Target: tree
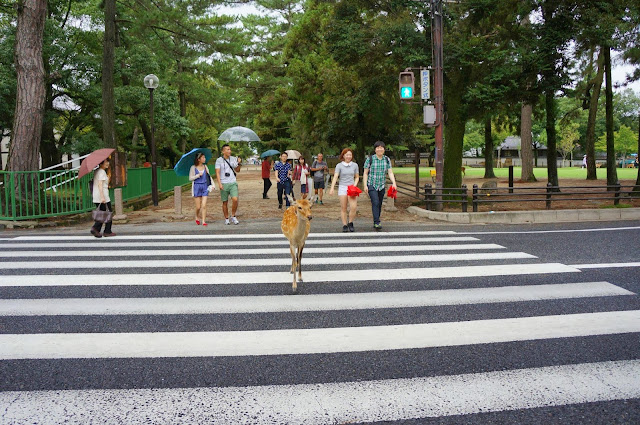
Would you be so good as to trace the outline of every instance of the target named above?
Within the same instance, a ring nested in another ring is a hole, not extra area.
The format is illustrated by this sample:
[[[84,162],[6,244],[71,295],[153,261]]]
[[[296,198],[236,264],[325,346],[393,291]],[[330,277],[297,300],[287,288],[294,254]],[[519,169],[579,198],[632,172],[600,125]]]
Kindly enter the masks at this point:
[[[18,6],[15,55],[16,75],[17,80],[16,103],[12,135],[12,140],[9,151],[9,171],[24,171],[37,170],[39,165],[39,149],[43,119],[45,95],[44,68],[42,56],[43,35],[47,10],[47,4],[45,0],[23,0]]]
[[[580,135],[578,131],[579,124],[575,122],[562,123],[562,124],[559,128],[558,135],[559,133],[559,138],[557,147],[562,156],[562,165],[564,168],[567,156],[571,154],[575,148],[577,142],[578,142]]]

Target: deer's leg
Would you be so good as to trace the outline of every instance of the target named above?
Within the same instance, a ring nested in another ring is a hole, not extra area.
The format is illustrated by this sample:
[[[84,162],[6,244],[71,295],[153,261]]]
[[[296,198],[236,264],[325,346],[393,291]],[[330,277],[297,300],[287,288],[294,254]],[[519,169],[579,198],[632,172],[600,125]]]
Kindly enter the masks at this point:
[[[293,246],[293,245],[290,244],[290,249],[292,264],[290,271],[290,273],[291,273],[295,274],[296,258],[296,251]]]
[[[303,281],[302,276],[302,269],[301,264],[303,248],[304,248],[304,243],[303,245],[299,247],[298,251],[297,260],[298,275],[298,279],[301,283]]]

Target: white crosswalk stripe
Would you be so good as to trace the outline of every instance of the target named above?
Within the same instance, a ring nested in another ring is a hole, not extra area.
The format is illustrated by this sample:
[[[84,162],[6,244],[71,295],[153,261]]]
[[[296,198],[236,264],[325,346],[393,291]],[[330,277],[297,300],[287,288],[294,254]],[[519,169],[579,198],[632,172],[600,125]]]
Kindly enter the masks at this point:
[[[638,295],[611,282],[583,280],[581,270],[595,267],[546,262],[533,255],[482,241],[481,233],[463,237],[452,231],[375,233],[311,233],[305,253],[301,295],[290,296],[289,249],[281,234],[132,235],[97,241],[90,236],[26,236],[0,242],[0,375],[8,377],[0,386],[0,423],[85,423],[87,416],[102,424],[119,417],[131,423],[290,423],[323,424],[401,420],[507,411],[640,398],[640,361],[599,342],[640,339],[640,311],[632,301]],[[532,349],[542,353],[575,341],[610,352],[602,356],[583,349],[581,357],[531,356],[493,367],[488,359],[467,357],[468,367],[450,365],[446,375],[430,359],[451,357],[452,353],[488,352],[504,345],[507,359]],[[387,361],[385,370],[366,366],[370,357]],[[238,370],[259,370],[262,364],[271,372],[244,377]],[[416,369],[404,377],[402,364]],[[543,277],[555,276],[551,283],[541,283]],[[199,383],[180,381],[182,374]],[[312,367],[316,375],[303,374]]]

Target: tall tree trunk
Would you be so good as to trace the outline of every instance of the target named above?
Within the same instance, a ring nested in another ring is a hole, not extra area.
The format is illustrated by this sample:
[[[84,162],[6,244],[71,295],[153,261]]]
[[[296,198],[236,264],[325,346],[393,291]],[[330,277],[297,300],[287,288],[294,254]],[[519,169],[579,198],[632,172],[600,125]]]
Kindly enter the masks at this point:
[[[39,157],[46,91],[44,67],[42,55],[43,35],[47,9],[47,0],[23,0],[18,6],[15,52],[15,59],[17,83],[16,102],[12,135],[12,140],[9,150],[8,169],[12,171],[30,171],[39,169]]]
[[[485,155],[485,169],[484,178],[495,178],[493,160],[493,153],[494,147],[492,134],[491,121],[491,117],[487,116],[485,119],[484,128],[484,139],[485,143],[484,147]]]
[[[525,100],[521,105],[521,129],[520,133],[521,141],[521,158],[522,162],[521,177],[521,181],[526,182],[533,182],[537,181],[533,171],[534,159],[533,155],[532,132],[532,104]]]
[[[533,182],[537,181],[533,172],[534,164],[534,160],[532,134],[532,114],[533,106],[529,99],[524,96],[521,106],[521,127],[520,131],[521,145],[521,159],[522,163],[521,172],[521,181],[526,182]],[[522,21],[522,27],[530,27],[530,19],[528,14],[525,14]],[[532,86],[532,82],[528,81],[526,86],[528,92]],[[523,72],[529,68],[526,64],[523,68]],[[535,159],[537,166],[537,155]]]
[[[604,55],[602,49],[601,49],[598,55],[597,64],[597,71],[595,76],[590,83],[592,90],[589,99],[589,109],[585,145],[587,160],[587,180],[597,180],[595,153],[595,140],[596,142],[595,132],[596,118],[598,105],[604,74]]]
[[[547,144],[547,159],[548,183],[550,183],[554,186],[558,186],[557,161],[556,136],[555,122],[556,120],[556,103],[554,95],[554,90],[548,88],[545,93],[546,124]]]
[[[605,90],[606,118],[605,122],[606,128],[607,165],[607,185],[611,186],[616,184],[618,180],[617,176],[613,129],[613,96],[611,70],[610,46],[602,46],[604,57],[604,64],[606,77]]]
[[[448,90],[445,93],[445,101],[448,106],[448,118],[445,124],[445,134],[443,146],[444,156],[443,188],[460,188],[462,181],[462,176],[460,170],[462,163],[462,150],[465,127],[467,120],[467,116],[463,106],[462,98],[464,90],[464,82],[467,78],[467,74],[458,74],[449,80]]]
[[[115,104],[114,81],[115,44],[116,32],[116,26],[115,22],[116,16],[116,0],[104,0],[105,28],[103,47],[102,72],[102,111],[103,139],[106,147],[116,148],[117,144],[115,134]]]

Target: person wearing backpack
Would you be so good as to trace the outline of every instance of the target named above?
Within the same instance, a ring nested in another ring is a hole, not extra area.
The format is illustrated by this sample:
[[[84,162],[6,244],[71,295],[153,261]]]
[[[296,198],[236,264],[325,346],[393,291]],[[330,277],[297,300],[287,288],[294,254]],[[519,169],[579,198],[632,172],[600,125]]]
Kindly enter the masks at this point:
[[[383,200],[385,192],[386,174],[388,173],[390,179],[393,187],[397,190],[396,180],[391,165],[391,161],[389,157],[385,155],[385,144],[381,141],[377,141],[374,145],[375,154],[367,158],[364,165],[363,180],[365,183],[364,190],[369,196],[371,201],[373,218],[373,226],[377,231],[382,229],[380,218]]]

